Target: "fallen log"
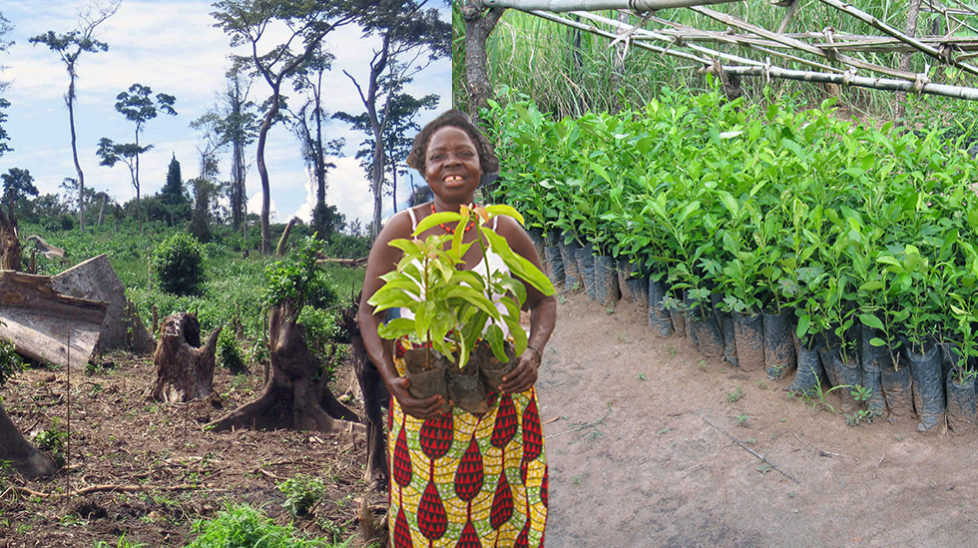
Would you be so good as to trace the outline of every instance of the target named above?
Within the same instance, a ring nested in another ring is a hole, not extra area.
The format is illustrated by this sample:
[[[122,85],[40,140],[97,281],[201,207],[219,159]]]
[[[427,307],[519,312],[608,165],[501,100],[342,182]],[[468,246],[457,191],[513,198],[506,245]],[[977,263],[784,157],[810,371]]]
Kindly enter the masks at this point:
[[[90,361],[100,336],[101,326],[107,311],[107,303],[67,296],[55,291],[52,286],[52,278],[6,270],[1,270],[0,275],[0,337],[13,343],[18,353],[28,358],[61,366],[76,367],[83,366]]]

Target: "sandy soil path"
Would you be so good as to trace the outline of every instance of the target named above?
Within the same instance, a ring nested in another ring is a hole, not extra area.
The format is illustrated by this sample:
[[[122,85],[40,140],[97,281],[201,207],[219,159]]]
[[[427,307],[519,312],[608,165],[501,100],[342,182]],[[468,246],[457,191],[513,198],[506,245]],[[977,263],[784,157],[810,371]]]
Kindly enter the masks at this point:
[[[657,337],[630,304],[622,301],[611,315],[582,294],[565,294],[558,308],[558,326],[547,348],[538,386],[551,478],[548,547],[746,546],[978,546],[978,435],[918,434],[915,420],[847,427],[843,415],[786,393],[791,378],[771,382],[761,371],[745,373],[719,360],[704,360],[688,339]],[[773,468],[734,442],[727,433],[769,460]],[[827,401],[839,411],[842,401],[830,393]]]

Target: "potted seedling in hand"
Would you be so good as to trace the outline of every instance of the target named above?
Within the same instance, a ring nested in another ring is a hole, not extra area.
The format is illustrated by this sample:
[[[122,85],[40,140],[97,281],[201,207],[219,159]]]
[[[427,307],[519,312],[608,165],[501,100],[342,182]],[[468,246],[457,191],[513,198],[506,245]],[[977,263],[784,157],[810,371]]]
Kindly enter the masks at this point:
[[[497,390],[503,375],[514,367],[527,346],[527,334],[519,324],[520,310],[526,299],[525,281],[547,296],[554,293],[553,286],[544,274],[529,261],[512,250],[505,239],[491,228],[493,217],[500,215],[513,217],[522,224],[524,218],[513,208],[504,204],[484,207],[462,207],[460,212],[443,212],[432,214],[421,221],[414,232],[415,239],[395,239],[390,244],[404,253],[394,270],[380,277],[386,282],[368,301],[377,312],[397,308],[407,309],[413,317],[395,318],[378,329],[381,338],[394,339],[406,336],[422,345],[407,351],[404,357],[412,396],[422,398],[438,394],[471,413],[488,412],[487,393]],[[499,257],[508,269],[490,269],[488,260],[482,262],[486,271],[464,269],[466,251],[473,245],[481,247],[484,256],[491,253]],[[423,240],[417,237],[429,228],[447,223],[458,223],[453,235],[432,235]],[[475,223],[479,238],[464,244],[463,236],[470,221]]]

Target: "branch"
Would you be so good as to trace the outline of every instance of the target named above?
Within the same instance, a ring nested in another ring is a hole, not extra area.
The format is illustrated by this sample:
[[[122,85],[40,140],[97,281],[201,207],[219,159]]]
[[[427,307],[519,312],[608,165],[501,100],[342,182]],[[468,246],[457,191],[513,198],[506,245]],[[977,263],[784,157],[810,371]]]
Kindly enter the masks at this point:
[[[779,468],[765,457],[761,455],[738,440],[733,436],[720,428],[704,416],[700,417],[708,424],[732,440],[739,446],[747,451],[775,470],[777,471],[795,483],[801,485],[799,481]]]

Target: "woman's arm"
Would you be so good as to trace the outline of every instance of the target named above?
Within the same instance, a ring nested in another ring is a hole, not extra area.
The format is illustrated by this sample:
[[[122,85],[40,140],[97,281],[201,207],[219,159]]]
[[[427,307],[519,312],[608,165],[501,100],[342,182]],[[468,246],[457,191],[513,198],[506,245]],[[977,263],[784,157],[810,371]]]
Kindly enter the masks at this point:
[[[378,236],[369,255],[357,318],[360,330],[368,356],[377,367],[379,372],[390,392],[398,401],[405,413],[421,419],[440,414],[443,410],[444,401],[442,397],[437,395],[422,399],[413,398],[408,391],[410,384],[407,379],[398,375],[389,352],[384,351],[385,346],[378,333],[381,317],[375,314],[374,307],[367,302],[385,282],[379,277],[394,269],[401,256],[401,251],[388,245],[395,238],[410,237],[411,227],[410,219],[402,212],[391,219]]]
[[[524,281],[528,296],[524,306],[531,312],[531,323],[527,349],[520,357],[515,369],[503,377],[503,381],[499,389],[504,393],[514,393],[526,391],[536,382],[544,348],[553,332],[556,322],[556,299],[552,296],[545,296],[538,290]],[[543,266],[529,236],[515,220],[507,217],[500,217],[497,233],[505,237],[511,249],[531,262],[543,272]]]

